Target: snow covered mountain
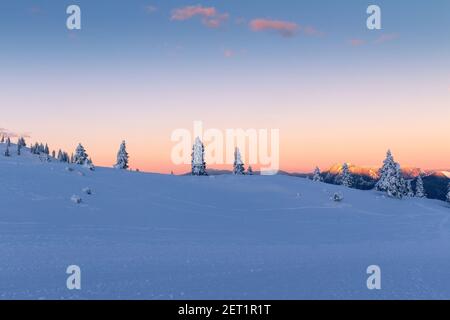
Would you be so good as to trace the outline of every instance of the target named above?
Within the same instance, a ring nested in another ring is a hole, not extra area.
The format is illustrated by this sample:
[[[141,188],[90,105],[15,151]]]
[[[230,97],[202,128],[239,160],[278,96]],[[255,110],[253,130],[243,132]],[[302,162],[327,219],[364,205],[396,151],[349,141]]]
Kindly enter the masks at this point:
[[[19,157],[11,146],[11,157],[3,157],[5,145],[0,143],[0,299],[96,299],[100,298],[169,299],[291,299],[306,298],[340,299],[423,298],[450,299],[450,206],[442,201],[423,199],[396,200],[374,191],[361,191],[290,176],[237,176],[229,175],[201,177],[149,174],[102,168],[91,171],[80,166],[44,161],[24,150]],[[82,270],[81,290],[69,291],[66,286],[66,267],[77,264]],[[371,265],[379,265],[382,272],[382,290],[368,290],[366,268]],[[343,201],[336,202],[329,199],[337,192],[343,195]],[[74,201],[73,195],[82,201]]]

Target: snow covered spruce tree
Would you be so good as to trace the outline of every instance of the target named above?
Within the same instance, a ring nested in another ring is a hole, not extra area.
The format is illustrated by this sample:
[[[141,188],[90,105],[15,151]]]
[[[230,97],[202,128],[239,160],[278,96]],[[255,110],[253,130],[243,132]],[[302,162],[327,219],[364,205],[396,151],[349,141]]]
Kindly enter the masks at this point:
[[[450,182],[448,185],[447,192],[446,200],[449,204],[450,202]]]
[[[10,154],[9,147],[7,144],[4,154],[5,157],[10,157]]]
[[[81,143],[76,147],[75,153],[73,157],[73,163],[81,165],[85,164],[88,160],[88,155],[85,150]]]
[[[426,194],[423,183],[423,180],[420,174],[418,175],[416,182],[416,192],[415,196],[419,198],[425,198],[426,196]]]
[[[17,145],[17,155],[19,155],[20,157],[21,153],[22,145],[23,144],[19,143]]]
[[[394,161],[394,159],[390,150],[387,151],[386,159],[384,160],[382,168],[380,168],[379,173],[380,178],[379,179],[375,186],[376,190],[380,191],[385,192],[391,197],[397,198],[401,198],[406,195],[406,184],[404,178],[402,177],[400,165]]]
[[[346,163],[344,163],[342,167],[341,178],[341,184],[346,187],[351,187],[352,185],[352,176],[349,170],[348,164]]]
[[[117,161],[115,165],[114,164],[114,168],[119,169],[123,169],[125,170],[129,168],[128,162],[129,158],[128,154],[126,150],[126,142],[124,141],[122,141],[119,150],[117,154]]]
[[[236,175],[244,175],[245,173],[244,163],[243,162],[241,158],[241,154],[239,148],[236,147],[235,150],[234,154],[234,158],[233,173]]]
[[[197,137],[193,146],[192,157],[192,175],[197,176],[205,176],[207,175],[206,170],[206,163],[204,159],[204,146],[199,137]]]
[[[406,179],[406,190],[407,196],[412,198],[413,197],[415,196],[412,186],[412,182],[409,178],[407,181]]]
[[[11,141],[9,137],[7,137],[6,142],[7,147],[10,147],[11,145]]]
[[[247,169],[247,175],[253,175],[254,173],[251,165],[249,165],[249,167]]]
[[[314,171],[312,180],[315,182],[322,182],[323,180],[322,175],[321,177],[321,172],[319,167],[316,167]]]
[[[22,137],[21,136],[18,140],[18,143],[16,143],[22,147],[26,147],[26,143],[24,138]]]
[[[5,141],[5,137],[3,134],[1,137],[0,143],[4,143]]]
[[[60,162],[63,162],[63,155],[61,149],[59,149],[58,152],[57,156],[57,160]]]

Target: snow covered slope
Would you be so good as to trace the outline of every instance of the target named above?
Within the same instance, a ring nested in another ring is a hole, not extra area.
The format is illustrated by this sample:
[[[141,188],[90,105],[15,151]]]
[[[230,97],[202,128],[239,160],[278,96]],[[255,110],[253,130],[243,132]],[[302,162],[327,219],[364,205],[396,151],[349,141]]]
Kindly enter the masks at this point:
[[[66,170],[67,165],[56,163],[44,163],[24,150],[22,156],[15,156],[3,157],[4,145],[0,145],[0,298],[51,299],[105,298],[166,299],[278,299],[321,298],[334,299],[427,298],[450,299],[450,208],[445,202],[423,199],[394,200],[372,191],[359,191],[288,176],[234,176],[228,175],[208,177],[170,176],[120,171],[98,167],[94,173],[73,165],[74,171]],[[382,268],[382,290],[369,291],[366,286],[366,267],[376,264]],[[77,264],[82,270],[82,290],[69,291],[66,287],[66,267]],[[345,198],[340,204],[329,200],[335,191],[341,191]],[[73,194],[83,199],[79,205],[71,201]],[[81,190],[87,187],[93,191],[89,196]]]

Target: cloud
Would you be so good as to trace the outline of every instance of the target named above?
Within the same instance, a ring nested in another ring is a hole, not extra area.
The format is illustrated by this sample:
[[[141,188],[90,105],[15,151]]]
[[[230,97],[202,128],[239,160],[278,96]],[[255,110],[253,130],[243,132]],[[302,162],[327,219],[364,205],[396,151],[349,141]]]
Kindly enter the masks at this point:
[[[391,33],[393,34],[384,34],[382,35],[373,42],[376,44],[381,44],[387,42],[389,42],[395,40],[399,38],[399,35],[395,33]]]
[[[235,56],[235,52],[233,50],[229,49],[225,49],[224,52],[224,57],[227,58],[231,58]]]
[[[349,41],[350,45],[355,47],[364,45],[365,43],[365,41],[361,39],[350,39]]]
[[[219,13],[216,8],[212,7],[205,7],[198,5],[196,6],[189,6],[175,9],[172,11],[171,20],[176,21],[183,21],[188,20],[197,16],[201,17],[202,23],[206,26],[212,28],[217,28],[221,26],[223,22],[225,22],[230,16],[226,13]]]
[[[292,36],[298,31],[299,27],[296,23],[289,22],[285,21],[274,20],[262,19],[255,19],[249,22],[249,26],[252,31],[256,32],[273,30],[278,32],[284,36]]]
[[[311,26],[301,26],[296,23],[292,22],[278,20],[260,19],[255,19],[250,21],[249,26],[251,30],[255,32],[268,31],[275,31],[283,36],[288,37],[294,36],[296,33],[300,32],[306,35],[311,36],[322,36],[324,33],[318,30]]]
[[[157,7],[156,7],[152,5],[148,5],[144,7],[145,12],[149,14],[151,14],[157,11]]]

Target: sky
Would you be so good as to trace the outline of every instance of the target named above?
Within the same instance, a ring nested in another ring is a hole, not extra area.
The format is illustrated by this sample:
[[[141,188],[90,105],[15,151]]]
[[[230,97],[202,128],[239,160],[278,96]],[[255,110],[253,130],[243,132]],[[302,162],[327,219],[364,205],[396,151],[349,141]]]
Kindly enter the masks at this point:
[[[170,135],[179,128],[192,130],[194,121],[202,121],[205,129],[279,129],[280,170],[310,172],[316,165],[325,169],[336,163],[350,162],[359,165],[380,165],[389,147],[401,165],[433,169],[450,168],[450,1],[397,1],[329,0],[307,1],[207,0],[187,1],[175,0],[153,1],[128,0],[38,1],[0,1],[0,128],[13,134],[29,136],[28,142],[40,141],[48,143],[51,149],[63,149],[71,153],[81,141],[96,165],[112,166],[121,141],[126,140],[132,168],[160,173],[188,171],[190,165],[175,165],[170,156],[175,144]],[[67,30],[66,7],[76,3],[81,9],[82,30]],[[381,8],[382,30],[370,30],[366,27],[367,7],[375,3]],[[210,165],[219,169],[230,166]]]

